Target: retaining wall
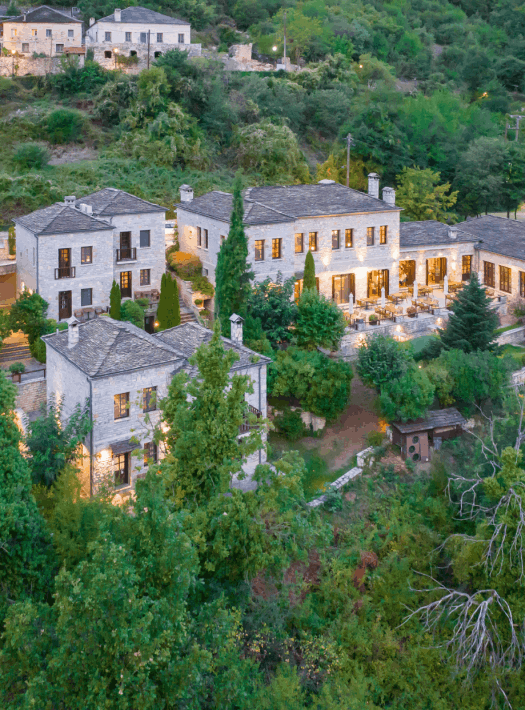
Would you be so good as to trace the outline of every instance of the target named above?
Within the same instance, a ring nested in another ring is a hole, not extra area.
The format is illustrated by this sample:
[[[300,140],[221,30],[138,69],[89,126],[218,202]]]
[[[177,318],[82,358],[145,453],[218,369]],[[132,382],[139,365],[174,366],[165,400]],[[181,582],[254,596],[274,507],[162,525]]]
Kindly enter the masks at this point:
[[[501,334],[497,337],[497,343],[501,345],[507,344],[522,343],[525,339],[525,326],[521,326],[514,329],[505,332]]]
[[[16,408],[22,410],[26,413],[38,411],[43,403],[44,405],[47,399],[46,378],[40,378],[20,383],[16,383],[17,390],[16,403]]]
[[[6,57],[0,56],[0,76],[8,77],[14,75],[18,76],[55,74],[61,71],[61,56],[51,57],[43,57],[34,59],[30,56],[24,56]]]

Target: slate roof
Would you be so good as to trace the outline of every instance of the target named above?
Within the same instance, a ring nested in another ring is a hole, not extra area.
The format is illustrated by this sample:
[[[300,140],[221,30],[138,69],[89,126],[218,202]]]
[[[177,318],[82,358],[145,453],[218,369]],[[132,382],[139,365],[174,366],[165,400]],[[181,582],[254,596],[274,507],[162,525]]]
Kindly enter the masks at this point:
[[[213,335],[212,331],[194,322],[190,322],[155,334],[154,337],[184,353],[185,357],[189,359],[203,343],[208,343],[211,339]],[[269,363],[270,359],[255,352],[247,347],[238,345],[228,338],[222,337],[222,340],[225,350],[234,350],[240,358],[233,364],[232,370],[253,366],[251,359],[255,354],[259,359],[258,362]],[[197,368],[187,364],[184,369],[191,373],[195,372]]]
[[[400,422],[395,422],[393,426],[404,434],[420,431],[430,430],[441,427],[452,426],[464,426],[467,422],[457,409],[451,407],[446,409],[429,411],[426,417],[409,422],[404,423]]]
[[[473,242],[477,240],[473,236],[462,231],[463,223],[456,225],[457,229],[457,235],[455,239],[449,238],[449,225],[433,220],[421,221],[400,223],[400,248],[406,248],[422,246],[443,245],[447,245],[459,242]]]
[[[49,234],[68,233],[88,231],[98,231],[112,229],[111,225],[105,221],[84,213],[68,205],[61,203],[56,203],[48,207],[44,208],[23,216],[15,218],[13,221],[22,225],[34,234]]]
[[[24,23],[34,23],[38,22],[53,23],[82,23],[82,21],[54,8],[43,5],[29,11],[22,15],[14,17],[8,20],[9,22]]]
[[[291,222],[298,218],[329,215],[393,211],[397,211],[401,209],[366,194],[334,182],[322,184],[254,187],[244,191],[244,224],[265,224],[283,222]],[[179,203],[178,208],[226,222],[230,220],[233,198],[230,193],[212,191],[189,202]]]
[[[121,22],[131,23],[152,24],[166,24],[189,25],[190,23],[184,20],[167,16],[152,10],[142,7],[129,7],[121,10]],[[99,20],[99,22],[115,22],[114,13]]]
[[[93,214],[103,217],[124,214],[132,214],[162,212],[166,212],[166,208],[142,199],[124,191],[113,188],[105,188],[87,196],[77,199],[75,203],[77,207],[82,203],[93,206]]]

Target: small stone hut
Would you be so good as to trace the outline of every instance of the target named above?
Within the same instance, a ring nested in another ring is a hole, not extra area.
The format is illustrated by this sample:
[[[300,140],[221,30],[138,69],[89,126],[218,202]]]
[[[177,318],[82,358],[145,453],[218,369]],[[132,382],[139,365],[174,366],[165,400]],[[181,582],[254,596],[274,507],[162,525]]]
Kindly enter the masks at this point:
[[[461,434],[466,423],[465,419],[456,408],[447,408],[442,410],[429,411],[426,417],[405,423],[399,422],[392,424],[392,442],[400,446],[403,459],[409,458],[416,462],[427,462],[430,458],[430,446],[439,449],[443,440],[456,437]]]

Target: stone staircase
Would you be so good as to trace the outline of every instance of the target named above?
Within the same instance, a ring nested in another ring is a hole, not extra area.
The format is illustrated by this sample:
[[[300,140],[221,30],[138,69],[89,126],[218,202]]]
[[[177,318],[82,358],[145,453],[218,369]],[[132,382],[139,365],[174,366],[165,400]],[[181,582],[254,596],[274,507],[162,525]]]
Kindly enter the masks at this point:
[[[3,345],[0,351],[0,364],[30,359],[31,355],[28,345],[21,343],[8,343]]]
[[[194,314],[192,313],[182,313],[181,311],[181,325],[190,322],[196,322],[196,318]]]

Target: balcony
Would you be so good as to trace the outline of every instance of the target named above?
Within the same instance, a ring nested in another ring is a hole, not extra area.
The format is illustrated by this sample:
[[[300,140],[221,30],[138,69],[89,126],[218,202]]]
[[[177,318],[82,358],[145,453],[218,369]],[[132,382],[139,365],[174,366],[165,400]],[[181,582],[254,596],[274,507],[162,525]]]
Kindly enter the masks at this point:
[[[253,429],[257,428],[259,426],[258,422],[252,423],[248,422],[248,416],[245,415],[245,419],[238,429],[240,434],[246,433]],[[252,406],[248,404],[248,410],[247,414],[255,415],[257,419],[261,419],[262,415],[261,411]]]
[[[71,278],[75,278],[76,274],[76,267],[59,267],[55,269],[55,280],[62,279]]]
[[[116,250],[116,259],[117,263],[122,262],[136,261],[137,257],[136,256],[136,248],[122,248]]]

